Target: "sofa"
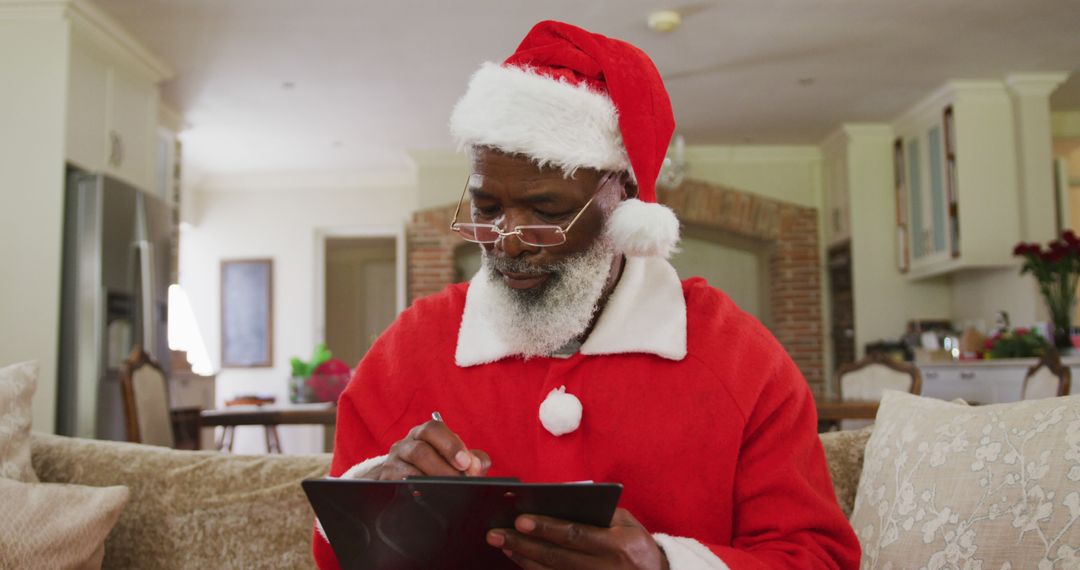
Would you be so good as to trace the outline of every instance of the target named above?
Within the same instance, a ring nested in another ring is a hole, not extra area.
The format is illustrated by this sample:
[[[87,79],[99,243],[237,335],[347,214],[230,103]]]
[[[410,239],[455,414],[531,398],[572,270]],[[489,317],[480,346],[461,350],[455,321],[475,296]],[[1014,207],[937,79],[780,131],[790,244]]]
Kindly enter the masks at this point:
[[[131,497],[106,542],[104,568],[312,568],[310,544],[313,515],[299,484],[302,479],[324,476],[328,470],[330,455],[233,455],[207,451],[180,451],[144,445],[33,434],[31,461],[40,480],[94,486],[126,485]],[[821,434],[840,507],[849,515],[855,498],[865,445],[871,431],[861,430]]]

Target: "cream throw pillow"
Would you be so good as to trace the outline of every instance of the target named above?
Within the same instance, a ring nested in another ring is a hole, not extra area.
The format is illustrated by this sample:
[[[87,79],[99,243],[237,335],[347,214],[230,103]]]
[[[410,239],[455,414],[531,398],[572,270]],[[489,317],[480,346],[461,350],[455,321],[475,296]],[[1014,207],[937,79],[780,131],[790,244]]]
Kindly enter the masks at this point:
[[[1080,396],[1074,396],[974,407],[892,391],[884,395],[866,453],[851,520],[863,548],[862,569],[939,568],[1000,570],[1080,568]]]
[[[129,492],[126,486],[100,487],[44,483],[24,483],[0,478],[0,503],[3,507],[3,514],[0,518],[0,568],[100,568],[103,560],[105,541],[128,500]]]
[[[29,482],[38,482],[31,463],[30,437],[32,408],[32,399],[36,386],[38,367],[37,362],[31,361],[10,365],[0,369],[0,478]]]

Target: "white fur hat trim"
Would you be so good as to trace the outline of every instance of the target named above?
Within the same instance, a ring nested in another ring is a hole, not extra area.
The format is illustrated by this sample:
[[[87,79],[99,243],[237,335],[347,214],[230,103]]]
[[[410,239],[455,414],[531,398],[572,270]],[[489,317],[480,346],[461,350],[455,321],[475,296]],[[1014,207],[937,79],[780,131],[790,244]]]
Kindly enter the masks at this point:
[[[539,407],[539,417],[543,427],[557,437],[574,431],[579,427],[582,416],[583,407],[580,401],[576,396],[565,392],[565,385],[551,391]]]
[[[679,240],[679,222],[672,209],[657,203],[646,203],[634,198],[620,202],[608,220],[606,230],[609,237],[620,252],[628,256],[651,257],[657,256],[667,258],[677,251],[676,246]]]
[[[450,132],[460,146],[487,146],[506,152],[529,156],[540,166],[551,164],[571,173],[581,167],[633,173],[624,147],[615,106],[608,95],[593,91],[583,84],[579,85],[537,74],[527,69],[487,62],[473,75],[465,94],[457,103],[450,118]]]

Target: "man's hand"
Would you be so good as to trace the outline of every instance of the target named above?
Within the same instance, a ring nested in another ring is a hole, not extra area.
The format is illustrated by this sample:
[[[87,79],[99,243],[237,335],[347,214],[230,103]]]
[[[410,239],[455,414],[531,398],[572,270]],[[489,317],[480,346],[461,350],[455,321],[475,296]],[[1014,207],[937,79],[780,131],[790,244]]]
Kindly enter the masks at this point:
[[[616,509],[610,528],[602,528],[545,517],[530,515],[519,516],[515,522],[515,529],[494,529],[488,532],[487,540],[490,545],[500,549],[518,565],[529,570],[538,569],[564,570],[583,569],[635,569],[668,570],[667,559],[648,531],[625,509]]]
[[[385,462],[369,471],[363,478],[378,480],[401,480],[408,476],[485,476],[491,464],[489,456],[482,450],[469,450],[458,436],[447,427],[445,423],[433,420],[414,427],[407,436],[391,446],[389,454]]]

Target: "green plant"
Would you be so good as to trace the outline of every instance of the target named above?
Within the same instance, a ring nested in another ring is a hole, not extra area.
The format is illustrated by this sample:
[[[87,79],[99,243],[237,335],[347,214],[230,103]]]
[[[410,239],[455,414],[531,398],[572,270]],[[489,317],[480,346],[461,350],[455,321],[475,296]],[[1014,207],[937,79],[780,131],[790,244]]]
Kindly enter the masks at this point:
[[[991,358],[1021,358],[1041,356],[1050,346],[1047,340],[1035,329],[1019,328],[999,333],[986,341],[987,355]]]
[[[291,358],[292,376],[308,379],[320,365],[329,360],[332,356],[331,352],[329,351],[324,343],[320,343],[315,348],[312,355],[311,360],[306,362],[297,357]]]

